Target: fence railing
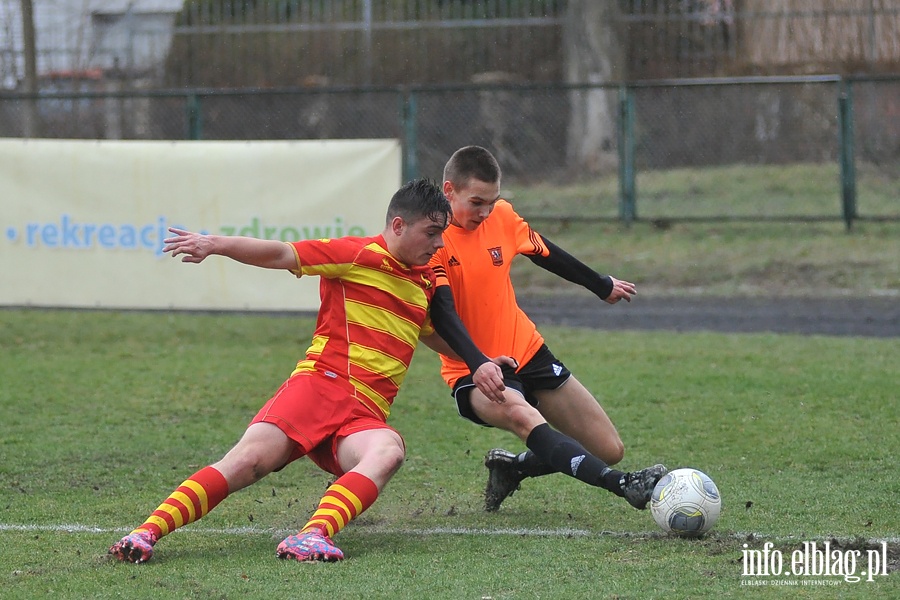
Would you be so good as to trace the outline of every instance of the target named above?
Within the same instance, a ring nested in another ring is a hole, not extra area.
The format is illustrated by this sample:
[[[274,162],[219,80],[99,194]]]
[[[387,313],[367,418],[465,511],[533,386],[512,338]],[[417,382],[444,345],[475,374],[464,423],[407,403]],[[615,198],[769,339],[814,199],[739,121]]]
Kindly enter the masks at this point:
[[[520,186],[577,181],[587,185],[611,176],[618,182],[613,191],[599,184],[593,197],[572,204],[565,214],[541,212],[540,204],[527,207],[533,217],[631,222],[645,220],[800,220],[843,220],[849,228],[857,220],[900,220],[900,75],[875,77],[812,76],[649,81],[614,84],[561,84],[249,89],[61,91],[31,95],[0,91],[0,137],[26,137],[26,123],[35,137],[105,139],[205,140],[398,138],[403,142],[404,178],[427,176],[439,179],[445,159],[461,145],[478,144],[490,148],[500,159],[506,185]],[[666,172],[688,177],[701,170],[721,179],[715,193],[700,192],[688,199],[669,199],[656,176]],[[817,191],[815,201],[795,202],[790,177],[807,178]]]

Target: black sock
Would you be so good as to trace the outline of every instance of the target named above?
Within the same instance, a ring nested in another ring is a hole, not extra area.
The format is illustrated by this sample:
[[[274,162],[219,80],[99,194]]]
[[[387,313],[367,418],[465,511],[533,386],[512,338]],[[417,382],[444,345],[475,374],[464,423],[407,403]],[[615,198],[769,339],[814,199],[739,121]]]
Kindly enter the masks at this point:
[[[531,450],[526,450],[517,456],[517,465],[520,471],[528,477],[537,477],[558,472],[557,469],[548,463],[543,461]]]
[[[604,488],[620,496],[625,496],[620,482],[624,474],[611,468],[602,460],[588,453],[578,442],[544,423],[534,428],[529,434],[525,444],[540,461],[548,464],[557,471],[573,477],[591,485]]]

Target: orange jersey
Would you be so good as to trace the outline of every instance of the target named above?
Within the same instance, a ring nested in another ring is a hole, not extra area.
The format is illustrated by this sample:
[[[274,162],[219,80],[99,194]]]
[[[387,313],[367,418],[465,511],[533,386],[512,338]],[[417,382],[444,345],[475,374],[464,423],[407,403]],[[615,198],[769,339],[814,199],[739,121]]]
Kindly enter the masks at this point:
[[[549,252],[539,237],[505,200],[498,200],[489,217],[473,232],[451,225],[444,233],[445,246],[434,255],[429,264],[435,270],[437,286],[450,285],[458,314],[478,348],[488,356],[509,355],[524,365],[543,344],[543,339],[533,323],[518,306],[510,277],[511,260],[518,254],[547,256]],[[465,363],[442,356],[442,376],[452,388],[458,378],[470,373]]]
[[[312,343],[292,374],[317,370],[343,385],[377,416],[387,420],[392,402],[406,374],[420,335],[428,335],[434,331],[428,314],[435,287],[434,275],[430,267],[405,265],[393,257],[386,248],[384,237],[379,237],[308,240],[291,243],[297,258],[297,268],[291,271],[298,276],[319,275],[321,305]]]

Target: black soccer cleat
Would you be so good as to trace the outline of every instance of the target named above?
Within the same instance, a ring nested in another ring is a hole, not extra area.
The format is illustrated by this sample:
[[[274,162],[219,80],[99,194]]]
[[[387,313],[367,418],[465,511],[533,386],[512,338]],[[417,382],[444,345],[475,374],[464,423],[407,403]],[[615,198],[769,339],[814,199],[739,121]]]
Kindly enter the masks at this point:
[[[488,479],[484,495],[485,504],[484,509],[488,512],[496,512],[504,500],[520,488],[520,483],[526,476],[518,467],[517,455],[503,449],[496,448],[489,451],[485,458],[484,463],[489,472]]]
[[[639,471],[631,472],[627,473],[621,478],[620,483],[625,499],[635,508],[641,510],[646,508],[650,500],[654,488],[659,480],[668,473],[668,469],[662,464],[658,464]]]

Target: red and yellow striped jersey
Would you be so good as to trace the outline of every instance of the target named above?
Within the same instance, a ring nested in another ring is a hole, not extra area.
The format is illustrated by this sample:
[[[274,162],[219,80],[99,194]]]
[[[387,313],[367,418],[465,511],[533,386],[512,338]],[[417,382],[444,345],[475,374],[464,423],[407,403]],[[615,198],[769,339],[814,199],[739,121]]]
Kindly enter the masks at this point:
[[[476,345],[488,356],[509,355],[523,365],[538,351],[544,340],[534,324],[518,306],[510,277],[510,269],[513,258],[518,254],[547,256],[549,252],[542,240],[505,200],[498,200],[490,215],[474,232],[452,225],[443,233],[445,246],[434,255],[429,264],[435,270],[437,286],[450,285],[458,314]],[[442,376],[452,388],[457,379],[469,373],[465,363],[442,356]]]
[[[317,371],[337,380],[347,382],[349,391],[378,416],[388,418],[391,404],[406,374],[420,335],[428,335],[433,332],[429,314],[429,306],[435,289],[434,272],[427,266],[407,266],[393,257],[387,249],[384,238],[380,235],[372,237],[349,237],[334,239],[308,240],[291,243],[299,265],[292,271],[296,276],[320,275],[320,308],[312,343],[292,374],[308,371]]]

